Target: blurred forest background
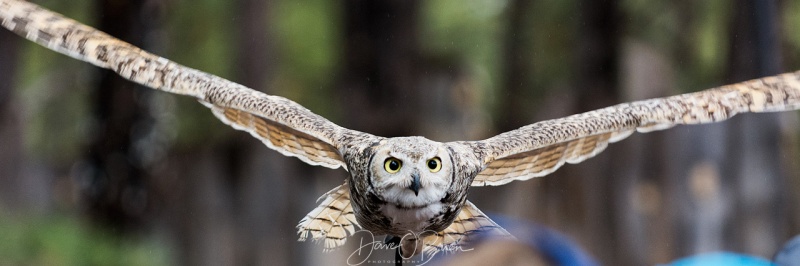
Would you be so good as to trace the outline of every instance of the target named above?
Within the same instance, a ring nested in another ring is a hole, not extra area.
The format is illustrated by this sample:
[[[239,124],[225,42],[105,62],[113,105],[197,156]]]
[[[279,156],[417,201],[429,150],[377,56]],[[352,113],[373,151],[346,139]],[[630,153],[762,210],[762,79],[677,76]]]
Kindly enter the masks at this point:
[[[622,102],[689,92],[800,68],[800,1],[718,0],[699,1],[493,0],[392,0],[380,1],[358,0],[140,0],[43,0],[35,2],[175,61],[299,103],[342,126],[385,136],[420,135],[441,141],[481,139],[540,120],[560,117]],[[0,265],[292,265],[344,264],[355,243],[330,253],[322,253],[322,245],[296,241],[295,224],[316,206],[315,199],[344,180],[346,171],[312,167],[274,152],[247,134],[225,126],[194,100],[132,85],[112,73],[47,50],[0,29]],[[569,236],[605,265],[636,265],[662,263],[700,252],[726,250],[771,257],[787,239],[800,233],[800,126],[796,112],[739,116],[724,123],[705,126],[681,126],[660,132],[637,134],[580,165],[568,165],[546,177],[499,187],[473,188],[469,198],[487,213],[551,227]]]

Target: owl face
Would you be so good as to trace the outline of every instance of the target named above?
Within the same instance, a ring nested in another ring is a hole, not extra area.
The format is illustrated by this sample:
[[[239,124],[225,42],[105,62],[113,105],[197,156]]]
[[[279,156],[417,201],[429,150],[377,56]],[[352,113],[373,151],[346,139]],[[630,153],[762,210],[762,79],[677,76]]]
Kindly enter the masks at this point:
[[[420,137],[387,138],[376,150],[370,164],[370,181],[376,194],[382,197],[388,204],[392,204],[401,209],[412,209],[426,207],[431,204],[440,202],[452,182],[453,170],[452,162],[449,152],[443,144]]]

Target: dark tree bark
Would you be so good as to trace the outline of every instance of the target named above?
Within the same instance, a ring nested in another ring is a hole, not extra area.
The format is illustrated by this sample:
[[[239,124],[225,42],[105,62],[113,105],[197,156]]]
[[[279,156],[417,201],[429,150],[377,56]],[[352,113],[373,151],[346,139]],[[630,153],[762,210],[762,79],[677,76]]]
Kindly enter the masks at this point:
[[[526,21],[534,1],[524,0],[515,0],[510,2],[508,9],[508,19],[507,30],[504,42],[504,72],[503,91],[499,96],[501,104],[499,104],[498,117],[495,128],[499,132],[504,132],[518,128],[528,123],[526,112],[530,107],[526,102],[523,96],[525,91],[533,88],[532,76],[533,66],[530,54],[533,50],[531,46],[531,31],[529,25]]]
[[[241,132],[235,132],[232,141],[224,143],[229,175],[226,180],[230,195],[226,198],[232,200],[232,224],[236,239],[235,264],[244,265],[296,265],[303,260],[286,247],[292,243],[286,243],[296,238],[295,231],[286,229],[294,227],[302,215],[292,211],[292,205],[288,204],[293,198],[287,191],[303,186],[304,177],[310,175],[306,169],[310,167],[294,158],[287,157],[267,148],[259,141],[248,134]],[[234,4],[239,30],[236,35],[236,73],[235,80],[251,88],[273,94],[274,88],[268,87],[275,73],[276,55],[269,26],[272,21],[273,1],[255,0],[237,0]],[[319,196],[310,191],[294,198],[312,202]]]
[[[731,45],[730,54],[730,67],[726,83],[740,82],[748,79],[777,74],[781,71],[781,62],[779,30],[779,17],[777,2],[773,0],[765,1],[737,0],[734,10],[730,30]]]
[[[415,135],[418,123],[418,115],[415,115],[419,107],[419,97],[426,92],[419,90],[419,53],[417,31],[419,7],[419,0],[390,0],[386,1],[348,0],[344,2],[344,66],[339,89],[340,101],[345,108],[344,123],[354,129],[389,137]]]
[[[577,74],[576,86],[578,101],[577,111],[583,112],[601,108],[617,103],[619,99],[619,84],[618,80],[619,56],[621,29],[619,21],[620,14],[617,1],[606,0],[598,1],[585,0],[579,1],[580,23],[578,30],[576,70]]]
[[[685,256],[722,249],[724,241],[724,224],[730,220],[730,201],[734,194],[725,183],[725,177],[722,172],[725,167],[724,161],[726,154],[730,153],[729,146],[726,142],[730,135],[726,128],[730,122],[688,127],[684,130],[667,130],[656,143],[662,147],[661,151],[647,156],[646,160],[652,161],[663,169],[655,181],[660,191],[661,211],[653,219],[645,220],[656,233],[647,238],[647,243],[659,243],[650,245],[653,250],[662,256],[653,256],[642,262],[649,263],[664,262]],[[696,26],[695,11],[696,5],[690,1],[678,1],[676,7],[679,14],[678,33],[673,62],[677,66],[676,70],[681,76],[698,77],[702,69],[692,66],[693,58],[692,43],[697,42],[691,32]],[[672,90],[669,94],[681,93],[686,91]],[[702,77],[703,80],[711,80],[716,77]]]
[[[4,82],[0,82],[0,106],[4,107],[9,105],[13,97],[15,79],[17,62],[19,51],[20,42],[22,41],[19,36],[16,35],[9,31],[4,30],[0,35],[0,60],[0,73],[1,77]]]
[[[92,114],[96,126],[97,135],[92,136],[89,148],[89,153],[85,155],[85,163],[80,182],[86,184],[81,191],[82,200],[86,205],[88,214],[96,220],[116,228],[134,228],[140,225],[150,204],[146,174],[142,166],[144,160],[133,144],[151,130],[153,121],[148,112],[146,99],[152,92],[123,79],[109,70],[98,70],[99,78],[92,92]],[[96,6],[98,14],[102,14],[97,27],[103,31],[140,47],[145,47],[144,43],[156,14],[155,5],[148,6],[146,1],[99,1]]]
[[[561,231],[568,232],[601,261],[610,264],[629,262],[629,253],[621,254],[617,252],[624,243],[620,240],[616,224],[621,218],[616,217],[618,206],[616,193],[626,193],[622,190],[628,183],[620,182],[619,172],[623,166],[611,160],[623,160],[625,145],[616,144],[601,155],[577,165],[567,165],[547,177],[490,189],[507,191],[503,193],[494,193],[492,199],[504,194],[502,203],[508,206],[504,212],[521,214]],[[574,67],[575,73],[574,92],[562,95],[574,95],[575,99],[556,99],[558,106],[566,106],[570,114],[592,110],[618,103],[620,99],[618,76],[620,32],[618,5],[615,1],[578,1],[577,13],[578,24]],[[532,107],[526,104],[520,95],[533,88],[532,79],[526,76],[533,72],[533,66],[525,52],[531,50],[525,38],[531,28],[524,20],[527,9],[532,5],[531,1],[512,1],[509,6],[509,24],[504,46],[504,76],[503,91],[500,95],[500,114],[495,128],[500,132],[516,128],[529,123],[523,114]],[[482,196],[484,189],[472,193]]]
[[[608,264],[622,265],[636,259],[630,259],[630,254],[620,251],[624,244],[617,225],[622,218],[617,217],[620,207],[617,203],[622,197],[629,182],[623,182],[620,172],[624,166],[617,161],[628,159],[624,154],[626,146],[618,143],[599,156],[583,162],[579,165],[567,165],[547,177],[510,185],[492,190],[504,190],[508,193],[495,193],[494,198],[498,195],[504,195],[502,203],[508,206],[503,212],[522,214],[563,232],[568,232],[601,261]],[[619,102],[619,60],[620,26],[617,1],[578,1],[577,14],[578,23],[574,67],[575,71],[574,92],[560,95],[574,95],[575,99],[556,98],[556,105],[566,107],[570,114],[592,110],[611,105]],[[531,27],[523,20],[530,1],[512,1],[509,7],[509,31],[505,42],[505,76],[499,118],[496,125],[499,131],[513,129],[531,122],[524,119],[524,112],[531,108],[519,97],[534,86],[526,73],[533,73],[530,57],[524,55],[527,40],[523,38]],[[484,190],[478,190],[476,194],[481,195]]]
[[[4,81],[0,83],[0,147],[3,151],[0,155],[0,201],[6,209],[17,210],[24,209],[27,205],[24,201],[24,196],[30,189],[25,187],[22,172],[23,160],[25,156],[23,152],[22,124],[19,120],[18,110],[13,102],[16,79],[17,61],[21,39],[10,31],[2,30],[0,34],[0,80]]]
[[[792,209],[781,203],[789,199],[788,184],[788,174],[781,156],[788,152],[784,147],[785,140],[781,138],[786,131],[782,127],[779,114],[765,114],[756,116],[744,116],[730,123],[729,128],[732,133],[729,141],[730,151],[724,173],[732,189],[738,196],[730,200],[736,202],[732,213],[736,218],[731,220],[726,229],[726,248],[769,257],[791,236],[789,229],[789,213]],[[731,31],[730,67],[726,84],[759,77],[777,74],[781,71],[780,39],[778,33],[779,11],[776,1],[737,0],[734,9]]]
[[[562,207],[562,212],[569,221],[580,225],[583,240],[591,244],[592,254],[608,264],[623,264],[626,258],[618,253],[622,244],[616,227],[619,208],[615,203],[618,193],[625,193],[618,173],[622,170],[615,162],[624,158],[620,152],[625,146],[618,144],[596,157],[573,167],[562,169],[561,177],[555,177],[545,181],[545,186],[558,186],[562,190],[570,191],[569,197],[565,199],[567,205]],[[574,112],[584,112],[608,106],[619,102],[619,59],[620,27],[617,1],[598,1],[587,0],[578,2],[578,10],[579,20],[576,56],[575,60],[576,78],[574,85],[576,98]]]
[[[260,141],[241,131],[228,132],[230,138],[182,151],[171,159],[181,166],[178,178],[189,187],[180,192],[173,207],[176,233],[179,240],[180,260],[184,265],[299,265],[306,260],[303,256],[296,254],[293,241],[298,237],[292,229],[309,209],[295,208],[289,202],[296,201],[313,203],[318,196],[310,189],[301,189],[312,176],[304,168],[311,167],[293,158],[286,157],[264,146]],[[231,79],[253,89],[270,93],[269,84],[274,74],[275,52],[268,25],[271,20],[273,2],[260,0],[238,0],[233,2],[234,26],[238,29],[233,36],[234,75]],[[288,191],[305,191],[295,195]]]

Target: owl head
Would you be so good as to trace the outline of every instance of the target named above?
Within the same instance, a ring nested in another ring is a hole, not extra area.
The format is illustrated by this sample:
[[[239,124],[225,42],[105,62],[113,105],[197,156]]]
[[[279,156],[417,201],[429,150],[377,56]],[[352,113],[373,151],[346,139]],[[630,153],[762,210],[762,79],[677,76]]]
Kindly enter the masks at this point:
[[[453,166],[450,154],[446,146],[441,143],[435,142],[422,137],[399,137],[385,140],[377,147],[370,164],[370,181],[375,192],[388,202],[403,207],[410,208],[423,207],[435,202],[439,202],[445,195],[453,179]]]

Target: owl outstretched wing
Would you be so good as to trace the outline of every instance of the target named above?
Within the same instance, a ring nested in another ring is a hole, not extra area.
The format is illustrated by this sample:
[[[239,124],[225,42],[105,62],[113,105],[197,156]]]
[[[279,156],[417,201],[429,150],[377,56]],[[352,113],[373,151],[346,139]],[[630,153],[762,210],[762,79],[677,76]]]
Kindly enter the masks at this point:
[[[95,29],[26,1],[14,0],[0,0],[0,21],[3,27],[50,49],[113,71],[134,82],[159,90],[194,97],[211,109],[217,118],[237,129],[248,132],[271,148],[285,155],[296,157],[307,163],[331,168],[346,167],[339,151],[342,146],[352,140],[377,138],[369,134],[343,128],[333,123],[290,100],[276,96],[268,95],[222,78],[187,67],[150,53]]]
[[[635,131],[646,132],[665,129],[682,124],[700,124],[718,122],[743,112],[773,112],[800,109],[800,71],[713,88],[698,92],[621,104],[597,110],[552,120],[542,121],[480,141],[466,141],[460,143],[471,147],[482,162],[484,168],[472,182],[471,186],[491,186],[502,185],[515,180],[523,180],[546,175],[554,171],[565,163],[578,163],[594,156],[604,150],[608,144],[624,139]]]

